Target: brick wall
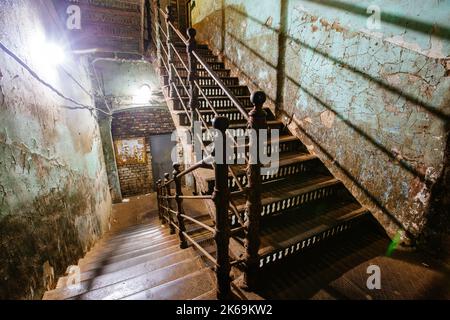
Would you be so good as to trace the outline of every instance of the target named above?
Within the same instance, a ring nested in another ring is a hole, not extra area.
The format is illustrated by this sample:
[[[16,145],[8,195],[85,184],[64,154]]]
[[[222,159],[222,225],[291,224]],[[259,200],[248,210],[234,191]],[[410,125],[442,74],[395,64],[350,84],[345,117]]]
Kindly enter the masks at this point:
[[[124,139],[137,138],[144,137],[146,142],[147,164],[132,164],[122,165],[118,164],[118,170],[121,190],[124,197],[145,194],[153,191],[152,158],[151,154],[150,137],[152,135],[172,133],[175,129],[169,110],[165,109],[143,108],[137,108],[132,110],[124,111],[114,114],[112,125],[112,133],[114,141]]]

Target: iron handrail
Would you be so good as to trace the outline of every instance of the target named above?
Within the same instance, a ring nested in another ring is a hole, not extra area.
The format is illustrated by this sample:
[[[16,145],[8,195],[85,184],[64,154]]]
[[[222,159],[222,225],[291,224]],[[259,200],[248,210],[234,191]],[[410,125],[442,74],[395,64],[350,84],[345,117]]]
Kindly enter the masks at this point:
[[[193,55],[197,60],[210,75],[233,103],[235,106],[244,117],[247,121],[249,118],[248,113],[239,101],[223,82],[214,70],[210,68],[210,67],[196,51],[197,50],[193,50]],[[172,28],[176,34],[185,45],[189,44],[185,36],[169,21],[168,26]],[[161,9],[160,10],[165,18],[167,18],[167,14]]]
[[[213,233],[215,232],[214,228],[203,223],[197,220],[196,219],[184,214],[181,214],[182,217],[196,224]]]

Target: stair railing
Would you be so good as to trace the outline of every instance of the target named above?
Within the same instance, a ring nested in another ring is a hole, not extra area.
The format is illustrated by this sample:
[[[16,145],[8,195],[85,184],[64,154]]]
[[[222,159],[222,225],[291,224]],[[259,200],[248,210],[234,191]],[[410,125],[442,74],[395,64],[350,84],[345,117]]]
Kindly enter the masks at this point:
[[[200,64],[241,114],[248,121],[247,128],[253,129],[256,135],[249,135],[249,148],[258,152],[248,157],[245,152],[245,158],[247,165],[247,186],[243,187],[232,167],[227,165],[211,164],[216,174],[214,193],[212,198],[216,206],[216,227],[214,231],[217,248],[217,255],[215,260],[218,288],[218,297],[225,297],[229,289],[229,272],[230,260],[228,250],[229,236],[244,231],[245,235],[244,245],[245,249],[244,258],[233,261],[231,265],[242,264],[244,268],[243,287],[249,289],[254,288],[256,284],[260,258],[258,252],[260,244],[260,221],[262,209],[261,194],[262,185],[261,172],[261,161],[258,147],[252,149],[252,146],[259,146],[259,131],[267,128],[266,113],[262,108],[267,96],[262,92],[255,92],[251,97],[253,108],[248,114],[240,102],[224,83],[220,77],[198,52],[195,37],[197,32],[191,28],[187,31],[188,39],[173,25],[173,10],[169,5],[164,12],[159,6],[158,0],[153,8],[157,17],[155,24],[157,40],[160,49],[158,59],[161,63],[161,70],[168,76],[169,98],[178,99],[191,125],[190,132],[194,134],[193,126],[195,121],[200,121],[205,131],[211,138],[210,127],[203,118],[199,108],[199,95],[201,95],[219,123],[225,122],[217,111],[199,83],[197,76],[197,64]],[[246,208],[242,217],[230,195],[243,193],[247,194]],[[228,208],[232,211],[241,226],[229,232]],[[200,162],[181,173],[175,169],[173,181],[197,169],[205,161]],[[178,224],[179,234],[183,235],[211,260],[213,259],[203,248],[187,235]],[[175,62],[175,58],[179,61],[188,74],[189,89],[185,82],[178,71]],[[192,137],[209,158],[210,153],[207,149],[202,136]],[[226,129],[222,131],[223,126],[218,124],[214,121],[222,134],[225,142],[225,134],[229,136],[235,147],[239,147],[237,141]],[[230,175],[240,191],[228,193],[228,174]],[[176,46],[175,36],[186,46],[185,59]],[[185,215],[180,206],[176,212],[178,223],[184,219],[193,220]],[[176,83],[176,78],[189,99],[187,107]],[[183,199],[183,195],[178,193],[177,203]],[[209,199],[207,195],[196,199]],[[200,221],[192,221],[200,225]],[[170,180],[163,185],[170,184]]]
[[[208,158],[199,162],[183,171],[180,170],[180,164],[175,163],[173,166],[174,170],[172,179],[167,179],[162,183],[157,184],[158,206],[162,208],[162,218],[166,220],[169,225],[177,229],[180,242],[180,248],[184,249],[188,247],[187,240],[193,245],[208,259],[212,262],[215,267],[217,287],[217,296],[220,300],[229,298],[231,293],[230,274],[231,264],[228,250],[229,250],[230,227],[228,219],[229,196],[228,185],[228,166],[224,160],[216,163],[208,164],[213,158]],[[189,196],[185,196],[182,191],[182,184],[181,179],[186,175],[200,168],[210,168],[213,167],[215,172],[216,181],[213,195]],[[184,199],[209,200],[213,200],[215,205],[215,227],[210,226],[186,214],[184,210],[183,203]],[[200,243],[187,232],[184,220],[188,220],[207,230],[213,234],[216,247],[216,256],[215,258],[207,251],[202,247]],[[216,117],[213,122],[214,128],[218,130],[224,139],[229,123],[227,117]],[[176,203],[176,211],[167,205],[173,199]],[[170,195],[171,184],[175,184],[175,196]],[[177,218],[175,222],[171,218],[174,214]],[[222,153],[224,157],[226,153]]]
[[[248,115],[240,103],[210,67],[195,51],[197,45],[195,38],[196,32],[193,28],[188,29],[188,33],[189,39],[186,39],[172,23],[173,17],[173,11],[169,6],[164,13],[160,8],[160,12],[164,19],[166,31],[160,32],[165,35],[177,35],[180,41],[185,44],[189,68],[186,64],[174,44],[174,40],[166,41],[168,47],[167,50],[163,47],[163,51],[166,58],[161,60],[167,60],[166,69],[166,74],[169,75],[169,97],[174,98],[178,98],[187,116],[191,123],[191,133],[193,142],[200,143],[202,149],[205,153],[209,153],[203,141],[203,137],[194,136],[193,126],[196,121],[200,120],[207,136],[212,137],[210,128],[204,120],[198,107],[198,93],[200,93],[207,103],[208,108],[214,113],[215,117],[220,116],[219,112],[215,109],[212,103],[200,86],[197,79],[197,61],[202,64],[209,74],[213,74],[215,79],[220,81],[219,85],[236,105],[243,115],[245,119],[248,119]],[[188,73],[189,90],[186,86],[174,63],[173,57],[177,57],[179,61]],[[176,77],[189,98],[189,110],[185,104],[174,80]],[[232,167],[228,167],[229,172],[232,177],[234,182],[238,187],[240,192],[246,192]],[[233,212],[241,226],[244,227],[244,220],[238,211],[236,206],[232,200],[230,200],[230,208]],[[238,147],[236,139],[227,130],[227,136],[230,137],[234,145]],[[248,161],[247,155],[245,155],[246,160]],[[172,96],[176,92],[176,97]],[[172,74],[176,75],[173,78]],[[199,57],[200,59],[194,57]]]

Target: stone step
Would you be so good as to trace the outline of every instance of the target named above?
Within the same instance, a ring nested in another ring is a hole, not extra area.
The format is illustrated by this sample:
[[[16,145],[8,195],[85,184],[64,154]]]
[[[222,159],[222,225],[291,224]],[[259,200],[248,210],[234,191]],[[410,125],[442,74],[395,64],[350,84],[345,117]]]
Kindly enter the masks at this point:
[[[55,300],[66,299],[78,296],[87,292],[113,285],[114,284],[146,274],[155,274],[155,271],[178,265],[182,262],[187,261],[193,261],[196,255],[197,254],[191,248],[159,258],[155,260],[139,264],[110,273],[100,275],[95,277],[85,278],[77,285],[72,285],[67,287],[46,292],[44,299],[49,300]]]
[[[214,281],[215,276],[210,269],[205,268],[194,273],[192,273],[186,276],[157,287],[142,291],[124,298],[126,300],[188,300],[193,299],[201,295],[214,289],[215,288]]]
[[[210,301],[217,300],[217,291],[214,289],[199,296],[191,300],[197,300]]]
[[[108,263],[108,261],[102,261],[95,263],[91,263],[79,264],[82,273],[96,270],[101,273],[107,273],[117,271],[121,269],[125,268],[154,259],[156,259],[159,257],[173,253],[179,250],[180,248],[178,244],[156,251],[151,252],[146,254],[138,255],[124,260],[118,261],[112,263]]]
[[[132,278],[128,279],[87,292],[81,295],[69,297],[71,299],[78,298],[84,300],[116,300],[160,286],[170,282],[190,275],[202,268],[201,260],[197,259],[188,259],[173,265],[158,269],[154,271],[142,274]]]
[[[116,241],[113,243],[108,243],[106,242],[102,244],[97,245],[84,257],[89,258],[95,256],[104,252],[118,252],[128,250],[132,250],[140,248],[147,246],[160,244],[172,241],[176,237],[173,235],[169,235],[169,231],[167,236],[154,237],[150,235],[143,235],[139,237],[135,237],[130,239],[125,238],[120,241]]]
[[[195,257],[195,252],[191,250],[177,250],[171,253],[167,253],[166,255],[162,256],[156,257],[152,260],[145,259],[141,259],[141,261],[136,260],[136,264],[132,264],[121,269],[114,270],[114,268],[112,268],[101,270],[93,270],[81,273],[81,281],[89,281],[95,278],[104,279],[102,278],[111,279],[117,276],[125,278],[134,276],[132,274],[138,274],[152,271],[184,260],[190,258],[194,255]]]
[[[156,243],[148,242],[138,243],[133,246],[125,248],[120,248],[120,250],[111,250],[111,249],[103,251],[87,256],[83,259],[83,263],[94,263],[107,260],[109,262],[119,261],[136,255],[148,253],[173,246],[179,244],[179,240],[177,236],[174,236],[172,240],[161,243]]]

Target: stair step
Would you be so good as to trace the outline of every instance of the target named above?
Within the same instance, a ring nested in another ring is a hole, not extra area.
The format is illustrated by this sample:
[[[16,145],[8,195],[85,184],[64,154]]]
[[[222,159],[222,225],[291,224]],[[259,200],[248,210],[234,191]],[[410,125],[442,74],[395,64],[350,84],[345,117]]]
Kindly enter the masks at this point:
[[[219,77],[230,77],[231,73],[231,69],[217,68],[213,69]],[[197,76],[200,77],[211,77],[209,72],[206,69],[202,68],[198,68],[197,71]],[[181,77],[187,77],[188,74],[188,70],[183,66],[184,67],[180,67],[176,68],[178,73]]]
[[[161,237],[143,236],[138,238],[128,239],[124,239],[120,241],[116,241],[115,243],[104,243],[93,248],[85,257],[90,258],[95,256],[102,255],[102,252],[109,253],[115,253],[120,254],[124,251],[136,250],[148,246],[160,245],[166,243],[173,241],[177,237],[174,235],[169,235],[167,236]]]
[[[229,96],[208,96],[208,100],[211,105],[217,110],[221,109],[225,109],[236,108],[232,101],[227,97]],[[253,106],[250,100],[250,95],[234,95],[239,101],[244,108],[252,108]],[[204,97],[200,95],[199,98],[199,105],[198,109],[200,110],[204,109],[208,110],[210,109],[209,105],[207,101]],[[182,104],[178,99],[174,99],[174,110],[184,110]],[[186,95],[186,97],[182,98],[184,104],[188,108],[189,99]]]
[[[353,222],[367,214],[368,211],[355,202],[341,201],[335,201],[331,203],[321,203],[313,205],[293,211],[289,214],[285,214],[277,217],[273,217],[263,222],[261,230],[261,244],[259,252],[260,258],[260,268],[286,258],[303,251],[318,244],[322,241],[345,231],[351,227]],[[242,252],[237,254],[241,256]]]
[[[324,199],[334,194],[334,187],[341,186],[340,181],[329,175],[318,174],[309,176],[293,177],[267,182],[262,185],[262,199],[263,209],[262,216],[272,215],[279,212],[297,207],[310,202],[320,199]],[[246,196],[242,194],[234,197],[233,198],[238,210],[242,213],[245,209],[246,201]]]
[[[268,182],[307,173],[315,170],[317,164],[322,165],[316,156],[308,153],[296,152],[280,153],[278,162],[273,163],[274,167],[278,168],[278,171],[273,170],[272,175],[263,175],[262,178],[263,182]],[[205,188],[210,195],[213,191],[215,180],[214,170],[205,168],[203,168],[196,171],[197,180],[208,184],[207,188]],[[243,165],[231,165],[232,168],[243,188],[247,185],[246,166],[244,163]],[[230,173],[229,175],[229,180],[228,184],[231,191],[239,191],[238,187],[234,179]]]
[[[126,300],[186,300],[193,299],[201,295],[214,289],[214,275],[211,270],[206,268],[186,276],[157,287],[146,290],[124,298]]]
[[[104,240],[103,238],[101,242],[98,243],[105,243],[112,244],[117,242],[121,242],[125,239],[132,240],[132,239],[136,239],[148,236],[169,236],[166,231],[159,226],[155,229],[151,230],[146,230],[144,229],[140,231],[124,232],[111,236],[105,235]]]
[[[136,264],[131,264],[122,268],[110,268],[111,270],[106,269],[102,270],[93,270],[81,273],[81,281],[88,281],[95,278],[105,279],[111,279],[117,276],[126,278],[127,277],[132,277],[133,274],[137,274],[152,271],[184,260],[192,257],[194,251],[182,250],[175,250],[177,251],[166,253],[165,255],[157,257],[151,260],[146,259],[136,260]]]
[[[87,256],[83,259],[83,263],[89,264],[96,263],[107,260],[110,263],[123,260],[143,254],[151,253],[152,252],[178,245],[180,240],[175,236],[171,241],[162,243],[155,244],[149,243],[147,245],[143,244],[139,246],[131,248],[119,250],[104,251],[95,255]]]
[[[210,86],[215,86],[217,85],[216,80],[210,76],[206,76],[202,77],[198,76],[196,80],[199,86],[203,87]],[[182,72],[181,71],[181,75],[180,72],[174,79],[175,84],[178,86],[183,86],[183,83],[185,86],[189,86],[189,81],[187,75],[183,75],[186,73]],[[239,79],[235,77],[220,77],[221,81],[227,86],[238,86],[239,84]],[[178,78],[178,75],[181,77],[182,81],[181,83],[179,76]]]
[[[186,49],[186,44],[182,42],[175,42],[174,45],[175,47],[183,49]],[[197,44],[197,49],[206,49],[210,50],[209,49],[208,45],[204,44],[201,44],[197,43],[196,46]]]
[[[212,96],[220,96],[227,97],[226,93],[217,85],[212,85],[208,86],[202,86],[202,92],[200,92],[199,91],[199,96],[202,96],[202,93],[207,97]],[[250,95],[250,92],[247,86],[239,85],[235,85],[231,86],[227,86],[227,87],[232,94],[236,96],[246,96]],[[182,98],[183,97],[188,97],[188,92],[185,91],[183,86],[178,85],[176,86]]]
[[[280,130],[283,126],[283,124],[281,121],[277,120],[268,120],[267,123],[268,128],[273,129],[279,128]],[[247,122],[243,123],[234,123],[229,125],[229,129],[245,129],[247,126]]]
[[[216,111],[220,116],[224,116],[229,119],[230,123],[247,122],[244,115],[236,108],[229,108],[225,109],[217,109]],[[211,125],[213,120],[217,116],[212,110],[208,109],[199,109],[203,119],[207,124]],[[174,111],[173,113],[178,116],[179,120],[179,124],[182,126],[190,126],[190,122],[189,118],[184,109],[180,111]],[[269,112],[268,115],[267,120],[274,120],[274,118]],[[254,108],[245,108],[247,114]],[[188,113],[191,109],[187,106]],[[270,111],[268,108],[266,111]]]
[[[203,60],[205,62],[209,64],[219,62],[219,58],[210,52],[200,52],[200,56]],[[187,59],[187,53],[182,51],[180,52],[179,50],[179,54],[185,63],[186,63]],[[179,67],[183,67],[183,65],[181,62],[177,63],[176,62],[177,61],[179,61],[179,57],[175,54],[175,66],[178,68]],[[198,61],[198,65],[200,65],[201,67],[201,65]]]
[[[217,290],[214,289],[201,295],[193,299],[193,300],[197,300],[210,301],[217,300]]]
[[[145,254],[140,255],[130,258],[124,260],[118,261],[112,263],[108,263],[108,261],[101,261],[94,263],[79,264],[82,273],[96,270],[102,273],[108,273],[120,270],[120,269],[129,267],[133,265],[145,262],[166,255],[176,252],[180,249],[178,244],[161,250],[155,251]]]
[[[56,300],[65,299],[83,294],[87,292],[108,286],[133,278],[146,274],[150,274],[158,270],[179,264],[180,262],[187,261],[191,261],[196,255],[195,251],[191,248],[158,258],[160,259],[149,261],[126,268],[120,270],[115,272],[95,276],[94,272],[91,277],[82,279],[81,283],[78,285],[73,285],[65,288],[48,291],[44,296],[44,300]]]
[[[200,260],[198,259],[188,259],[173,265],[172,265],[150,272],[103,287],[90,291],[79,296],[80,299],[85,300],[117,300],[140,292],[144,290],[148,290],[187,276],[197,271],[202,268]],[[69,299],[73,299],[77,296],[74,296]]]

